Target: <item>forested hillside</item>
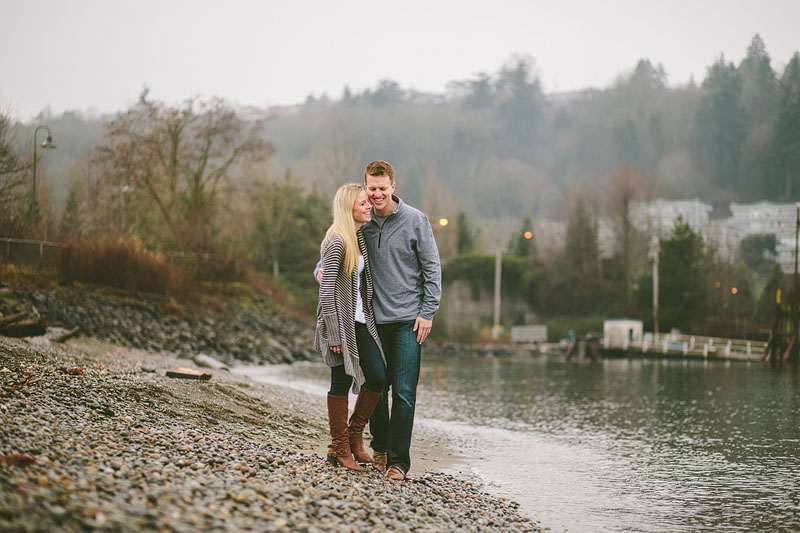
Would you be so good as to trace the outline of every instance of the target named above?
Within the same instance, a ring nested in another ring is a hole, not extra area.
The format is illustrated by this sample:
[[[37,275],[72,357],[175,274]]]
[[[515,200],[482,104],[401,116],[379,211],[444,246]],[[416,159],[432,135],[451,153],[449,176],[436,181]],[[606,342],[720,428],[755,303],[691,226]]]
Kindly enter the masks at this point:
[[[800,73],[797,56],[777,73],[762,40],[755,35],[738,65],[725,56],[713,59],[705,79],[683,87],[670,86],[668,72],[644,59],[610,87],[567,94],[543,94],[532,57],[514,57],[494,74],[482,73],[469,80],[453,80],[446,95],[416,94],[387,79],[361,94],[352,94],[345,88],[341,97],[311,96],[300,106],[269,110],[264,137],[276,149],[270,165],[274,178],[282,178],[287,167],[302,184],[318,184],[328,191],[337,183],[358,178],[364,162],[376,158],[385,158],[398,166],[399,193],[428,212],[464,210],[480,219],[552,216],[561,212],[565,195],[578,183],[600,192],[616,168],[626,161],[642,176],[647,196],[670,198],[699,198],[721,207],[731,200],[792,200],[797,194],[800,177],[791,167],[798,164],[790,146],[798,138],[797,97]],[[60,147],[42,161],[57,196],[63,203],[70,179],[79,179],[82,173],[76,169],[102,135],[102,118],[82,119],[78,112],[55,117],[40,116],[53,130]],[[18,141],[26,140],[33,125],[19,128]]]
[[[497,241],[512,254],[523,231],[537,232],[546,219],[562,221],[567,233],[548,255],[535,260],[525,278],[533,306],[555,314],[590,313],[594,309],[632,311],[647,259],[641,236],[629,224],[629,204],[634,200],[698,198],[714,206],[712,217],[725,215],[729,201],[800,200],[800,54],[795,53],[786,65],[774,65],[759,35],[743,47],[742,59],[711,58],[705,79],[675,87],[662,67],[644,58],[607,88],[592,88],[568,94],[544,94],[533,57],[515,56],[493,73],[478,73],[471,79],[451,81],[445,94],[421,94],[384,79],[372,89],[355,94],[345,87],[340,96],[312,95],[296,106],[267,109],[242,108],[217,99],[194,99],[175,104],[156,101],[143,89],[139,102],[114,116],[91,117],[77,111],[54,116],[45,111],[31,124],[16,124],[0,113],[0,191],[2,236],[62,239],[115,235],[150,250],[237,252],[252,261],[258,268],[313,292],[309,274],[328,219],[329,197],[341,182],[360,181],[366,161],[386,159],[397,168],[398,194],[436,220],[444,216],[455,223],[434,228],[445,260],[472,252],[491,253]],[[40,124],[49,127],[57,150],[40,150],[37,197],[32,198],[30,186],[32,132]],[[601,216],[617,224],[618,249],[611,261],[597,257],[597,221]],[[677,232],[674,237],[692,243],[692,237]],[[534,241],[530,252],[516,255],[536,257]],[[716,265],[712,250],[706,263]],[[705,268],[710,277],[720,268]]]

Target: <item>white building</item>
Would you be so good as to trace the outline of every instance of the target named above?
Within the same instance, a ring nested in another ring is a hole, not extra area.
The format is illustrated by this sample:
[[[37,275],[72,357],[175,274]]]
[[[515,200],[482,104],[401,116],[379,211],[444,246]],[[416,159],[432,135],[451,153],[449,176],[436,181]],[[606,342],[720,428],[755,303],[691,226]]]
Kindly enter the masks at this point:
[[[649,236],[665,236],[672,232],[679,217],[703,237],[704,241],[713,246],[720,258],[729,261],[734,261],[741,242],[746,237],[756,235],[775,235],[777,259],[786,273],[794,270],[795,238],[795,225],[799,203],[776,203],[765,201],[750,203],[730,203],[731,217],[724,219],[710,220],[712,206],[697,199],[689,200],[667,200],[659,199],[649,202],[632,202],[631,207],[631,220],[635,228]],[[542,248],[560,249],[563,245],[567,226],[564,222],[538,220],[536,224],[538,243]],[[616,236],[610,220],[606,218],[599,218],[597,228],[598,246],[603,257],[612,257],[616,245]]]
[[[691,227],[694,231],[698,232],[709,223],[712,206],[697,199],[689,200],[666,200],[659,199],[649,202],[631,202],[631,219],[636,227],[650,234],[661,235],[670,233],[674,228],[679,217]]]
[[[794,235],[796,212],[796,203],[776,203],[764,201],[753,203],[741,203],[731,202],[730,207],[731,212],[730,223],[744,235],[773,234],[777,235],[789,232]]]
[[[777,260],[786,273],[794,270],[795,237],[795,228],[798,203],[776,203],[764,201],[754,203],[731,203],[730,208],[732,216],[725,221],[738,244],[746,237],[754,235],[776,235],[776,244]]]
[[[604,341],[612,345],[627,345],[628,343],[641,342],[643,338],[643,323],[641,320],[622,318],[615,318],[611,319],[605,319],[603,327]]]
[[[692,200],[665,200],[660,199],[650,202],[632,202],[630,210],[631,221],[636,230],[645,233],[648,237],[656,235],[663,236],[672,232],[679,217],[689,224],[694,231],[699,232],[709,224],[709,215],[713,207],[696,199]],[[602,257],[612,257],[616,249],[617,236],[612,222],[609,218],[601,217],[598,221],[598,246]]]

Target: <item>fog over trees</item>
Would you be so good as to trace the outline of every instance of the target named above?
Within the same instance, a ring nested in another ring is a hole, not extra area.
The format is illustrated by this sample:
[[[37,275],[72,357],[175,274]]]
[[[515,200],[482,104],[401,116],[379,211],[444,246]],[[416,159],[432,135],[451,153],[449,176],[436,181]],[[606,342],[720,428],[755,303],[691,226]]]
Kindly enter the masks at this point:
[[[3,236],[49,238],[119,234],[132,238],[150,248],[192,250],[235,249],[251,257],[265,271],[306,285],[303,269],[315,253],[328,220],[329,198],[341,182],[361,181],[364,164],[372,159],[388,159],[397,170],[397,194],[435,219],[446,216],[453,224],[437,234],[445,259],[465,254],[491,252],[498,237],[507,251],[532,258],[539,303],[569,314],[591,299],[596,309],[613,300],[618,312],[635,311],[646,298],[635,281],[646,269],[646,241],[630,220],[630,202],[655,198],[680,199],[697,198],[714,206],[713,216],[724,216],[730,201],[800,201],[800,53],[779,69],[770,60],[768,45],[756,34],[738,62],[723,56],[710,59],[705,78],[682,86],[670,86],[669,73],[659,64],[643,58],[609,87],[557,94],[544,93],[534,56],[513,56],[494,72],[480,72],[468,79],[451,81],[445,94],[422,94],[389,79],[376,81],[375,88],[356,93],[344,86],[341,96],[311,95],[300,105],[268,109],[245,108],[219,100],[192,100],[178,106],[152,100],[145,89],[138,104],[113,116],[90,117],[78,111],[55,116],[45,110],[30,124],[12,124],[7,114],[0,114],[0,189],[6,210],[0,215]],[[32,132],[39,124],[47,124],[59,149],[39,155],[40,197],[36,200],[42,213],[34,228],[27,221]],[[568,230],[559,250],[549,250],[537,237],[530,243],[519,240],[518,231],[542,219],[560,219]],[[711,259],[698,251],[691,231],[681,225],[674,238],[692,254],[693,277],[707,271]],[[597,252],[598,218],[608,218],[618,245],[614,258],[602,261]],[[560,288],[574,288],[570,299],[556,299]]]
[[[358,179],[363,163],[377,157],[392,161],[398,169],[399,192],[412,203],[423,206],[432,185],[442,188],[452,209],[465,209],[472,218],[487,219],[551,216],[561,212],[567,193],[577,182],[593,188],[607,182],[625,164],[643,177],[643,186],[650,195],[667,198],[699,198],[720,207],[732,200],[791,200],[796,189],[796,123],[798,60],[796,55],[782,73],[774,70],[764,41],[756,34],[738,65],[723,56],[712,59],[704,81],[672,88],[663,67],[643,58],[610,87],[565,94],[543,94],[534,57],[514,56],[494,73],[477,73],[473,79],[452,81],[445,95],[423,94],[404,89],[392,80],[379,80],[375,87],[356,95],[345,87],[339,100],[327,95],[310,95],[303,105],[265,110],[231,108],[247,121],[254,117],[267,118],[261,139],[275,148],[271,164],[276,180],[290,167],[300,184],[331,190],[344,181]],[[55,197],[62,203],[68,193],[70,168],[103,137],[103,124],[121,117],[84,118],[78,111],[52,117],[44,110],[35,123],[47,122],[61,146],[42,161]],[[19,152],[28,140],[33,124],[16,126]]]

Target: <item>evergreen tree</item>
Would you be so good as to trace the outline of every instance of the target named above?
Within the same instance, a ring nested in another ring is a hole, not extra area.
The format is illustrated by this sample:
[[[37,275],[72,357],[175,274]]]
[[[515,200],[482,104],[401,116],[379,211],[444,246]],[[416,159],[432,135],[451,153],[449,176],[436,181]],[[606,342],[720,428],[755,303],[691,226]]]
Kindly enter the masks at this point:
[[[405,94],[396,81],[388,80],[381,80],[375,92],[370,95],[370,102],[375,106],[384,106],[398,103],[402,101]]]
[[[489,108],[494,104],[495,96],[492,85],[491,77],[485,73],[479,73],[477,78],[466,82],[469,92],[462,103],[462,109],[478,109]]]
[[[526,215],[519,230],[515,232],[512,242],[511,253],[519,257],[535,257],[536,255],[535,233],[533,231],[533,226],[530,215]]]
[[[797,199],[800,194],[800,190],[797,183],[800,178],[800,53],[795,53],[786,68],[780,82],[779,96],[776,120],[774,124],[770,150],[772,166],[769,188],[773,195],[778,196],[786,201]]]
[[[636,67],[629,83],[634,87],[642,87],[646,90],[654,88],[662,89],[666,87],[667,77],[663,65],[654,66],[648,59],[641,59],[638,63]]]
[[[533,67],[533,60],[529,58],[517,58],[512,65],[502,69],[497,82],[497,89],[500,99],[498,110],[499,117],[505,128],[506,143],[512,147],[512,153],[518,158],[524,161],[529,161],[532,153],[532,144],[542,121],[544,98],[539,80],[534,76]]]
[[[703,323],[708,313],[707,305],[710,288],[705,267],[706,263],[705,246],[701,236],[693,231],[689,224],[679,218],[671,234],[660,240],[659,255],[659,316],[660,328],[663,332],[675,327],[685,331],[692,331]]]
[[[75,187],[71,187],[66,200],[60,223],[60,234],[64,237],[73,237],[82,235],[81,219],[79,209],[78,195]]]
[[[567,225],[565,251],[566,265],[572,273],[593,281],[600,277],[600,263],[599,248],[597,240],[597,226],[586,206],[583,193],[579,192],[575,197]]]
[[[474,232],[470,226],[466,213],[461,210],[458,214],[456,226],[457,232],[457,255],[461,255],[470,253],[474,251],[475,240],[475,236]]]
[[[552,273],[552,295],[546,298],[549,307],[548,311],[552,313],[585,316],[603,305],[602,299],[603,283],[602,284],[596,224],[586,207],[582,191],[578,191],[573,194],[567,225],[565,246],[561,257]]]
[[[702,86],[702,95],[695,119],[699,147],[707,158],[706,169],[713,177],[716,185],[723,188],[733,188],[738,184],[739,156],[746,133],[746,114],[741,102],[742,85],[737,70],[732,63],[728,63],[722,57],[709,68],[708,75]]]
[[[754,272],[768,274],[777,257],[776,248],[776,238],[775,234],[762,234],[758,235],[751,235],[742,239],[739,245],[739,254],[741,259],[747,267],[749,269]]]
[[[758,124],[764,122],[772,121],[775,115],[775,110],[778,91],[777,77],[770,64],[770,57],[766,51],[766,45],[757,33],[753,38],[747,52],[738,69],[742,84],[741,101],[751,124]]]

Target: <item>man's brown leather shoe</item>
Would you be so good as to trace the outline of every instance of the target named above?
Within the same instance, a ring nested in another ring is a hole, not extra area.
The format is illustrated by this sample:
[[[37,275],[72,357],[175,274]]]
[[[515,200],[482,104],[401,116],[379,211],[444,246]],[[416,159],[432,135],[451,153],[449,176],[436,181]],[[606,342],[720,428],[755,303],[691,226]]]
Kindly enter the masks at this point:
[[[372,459],[372,464],[375,469],[384,474],[386,470],[387,460],[387,452],[374,452]]]
[[[391,480],[400,481],[405,480],[406,475],[405,474],[400,467],[393,465],[387,471],[384,477]]]

